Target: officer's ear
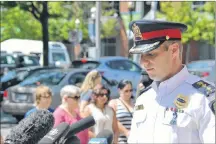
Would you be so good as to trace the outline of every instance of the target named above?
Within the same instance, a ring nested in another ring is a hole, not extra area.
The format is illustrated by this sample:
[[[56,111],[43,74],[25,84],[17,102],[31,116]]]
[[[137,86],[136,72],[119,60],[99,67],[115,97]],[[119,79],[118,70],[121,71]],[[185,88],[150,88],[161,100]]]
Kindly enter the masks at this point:
[[[179,44],[176,42],[172,43],[169,47],[170,52],[171,51],[173,58],[175,58],[179,56],[180,48]]]

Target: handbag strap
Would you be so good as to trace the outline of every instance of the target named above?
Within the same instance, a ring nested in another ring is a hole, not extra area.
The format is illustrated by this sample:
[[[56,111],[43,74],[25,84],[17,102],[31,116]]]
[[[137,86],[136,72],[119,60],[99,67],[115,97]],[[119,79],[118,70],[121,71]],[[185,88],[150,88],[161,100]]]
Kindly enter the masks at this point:
[[[129,113],[130,113],[131,117],[133,117],[133,114],[132,113],[122,100],[119,98],[120,102],[122,103]]]

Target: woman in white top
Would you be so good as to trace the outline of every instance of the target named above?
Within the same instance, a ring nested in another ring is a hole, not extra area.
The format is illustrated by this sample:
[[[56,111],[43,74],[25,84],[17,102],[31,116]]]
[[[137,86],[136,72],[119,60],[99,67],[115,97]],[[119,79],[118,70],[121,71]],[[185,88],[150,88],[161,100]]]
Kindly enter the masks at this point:
[[[100,84],[93,89],[92,98],[92,103],[85,107],[84,114],[86,117],[90,115],[92,115],[94,118],[96,122],[96,123],[93,127],[89,129],[89,134],[90,138],[96,137],[98,133],[106,129],[112,132],[114,137],[113,139],[113,143],[117,143],[118,141],[118,129],[116,115],[112,108],[107,105],[110,98],[110,90],[102,85]]]

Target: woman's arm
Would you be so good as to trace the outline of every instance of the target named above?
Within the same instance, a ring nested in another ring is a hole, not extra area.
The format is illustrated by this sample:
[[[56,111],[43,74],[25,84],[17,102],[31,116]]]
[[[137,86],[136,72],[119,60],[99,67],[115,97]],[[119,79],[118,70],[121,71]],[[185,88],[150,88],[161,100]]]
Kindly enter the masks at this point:
[[[90,116],[91,114],[90,108],[87,106],[84,108],[83,114],[83,118]],[[94,128],[92,127],[90,128],[89,128],[88,132],[89,138],[93,138],[96,137],[95,133],[94,133],[92,128]]]
[[[113,109],[113,124],[112,125],[114,134],[113,143],[116,144],[118,143],[118,139],[119,133],[118,126],[117,122],[116,115],[115,111]]]
[[[89,103],[89,102],[85,100],[81,100],[80,105],[80,115],[83,119],[85,117],[85,113],[84,110],[85,112],[85,108]]]

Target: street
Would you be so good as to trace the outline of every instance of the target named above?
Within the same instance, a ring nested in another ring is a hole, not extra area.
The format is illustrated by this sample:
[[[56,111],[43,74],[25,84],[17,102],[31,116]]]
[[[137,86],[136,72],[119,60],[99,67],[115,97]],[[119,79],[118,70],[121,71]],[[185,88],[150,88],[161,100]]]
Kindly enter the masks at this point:
[[[3,137],[4,138],[8,135],[12,127],[18,125],[15,123],[17,123],[16,119],[10,115],[6,114],[1,111],[1,134]]]

